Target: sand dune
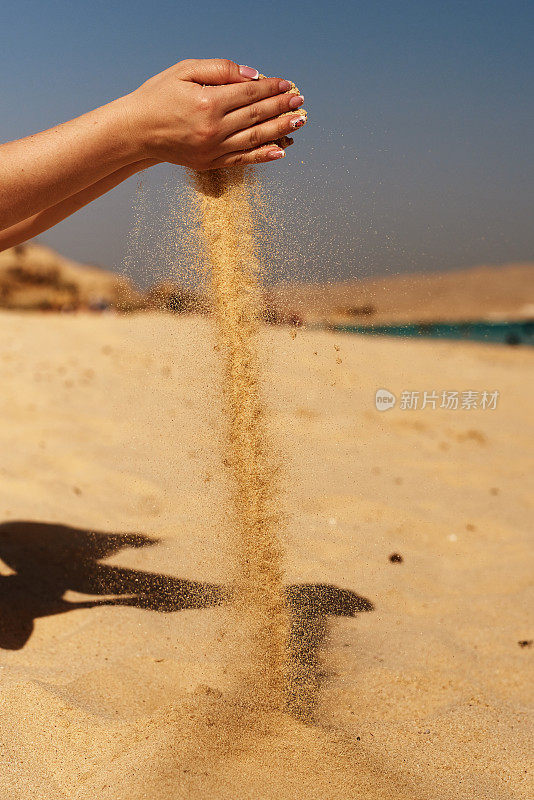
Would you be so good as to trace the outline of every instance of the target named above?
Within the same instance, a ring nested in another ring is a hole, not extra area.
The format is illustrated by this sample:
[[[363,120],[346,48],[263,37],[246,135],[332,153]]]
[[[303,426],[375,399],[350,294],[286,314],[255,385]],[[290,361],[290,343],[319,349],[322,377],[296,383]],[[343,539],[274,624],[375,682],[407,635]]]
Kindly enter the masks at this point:
[[[533,793],[528,768],[532,692],[527,678],[534,650],[528,616],[531,579],[528,559],[533,503],[527,480],[531,469],[533,362],[532,351],[461,343],[367,339],[314,331],[265,328],[261,343],[269,364],[267,395],[273,411],[274,435],[286,454],[287,586],[293,609],[294,658],[315,683],[309,698],[312,723],[274,714],[259,718],[236,697],[233,664],[235,637],[226,608],[225,491],[217,447],[219,412],[215,381],[217,362],[209,320],[150,314],[122,317],[17,315],[0,315],[0,444],[2,455],[0,493],[0,661],[3,683],[0,711],[0,794],[10,800],[169,800],[173,798],[361,800],[531,800]],[[379,387],[395,392],[439,389],[501,392],[497,410],[375,410],[374,395]]]
[[[534,263],[521,263],[496,266],[482,266],[439,273],[428,273],[387,276],[364,280],[320,285],[302,284],[275,285],[268,293],[269,303],[283,314],[299,313],[306,321],[352,319],[362,323],[374,323],[443,320],[500,319],[521,319],[534,317]]]
[[[141,293],[137,291],[128,279],[113,272],[93,266],[80,264],[57,253],[50,248],[40,244],[29,243],[0,252],[0,307],[22,309],[67,309],[86,308],[97,303],[126,310],[140,306],[144,303]]]
[[[516,263],[497,266],[482,266],[442,273],[407,274],[328,284],[278,284],[266,289],[265,302],[271,316],[287,322],[295,315],[307,322],[349,322],[365,324],[411,321],[529,319],[534,318],[534,263]],[[144,293],[123,276],[111,271],[77,263],[40,244],[32,243],[0,253],[0,307],[17,309],[62,309],[85,308],[101,303],[125,311],[139,309],[205,313],[211,304],[208,297],[172,282],[156,284]]]

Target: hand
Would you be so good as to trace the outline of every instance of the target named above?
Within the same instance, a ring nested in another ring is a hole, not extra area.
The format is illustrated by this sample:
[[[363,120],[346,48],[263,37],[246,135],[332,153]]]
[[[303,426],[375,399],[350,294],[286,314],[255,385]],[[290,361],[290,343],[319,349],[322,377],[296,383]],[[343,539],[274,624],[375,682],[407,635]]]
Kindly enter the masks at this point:
[[[134,139],[140,158],[152,158],[181,165],[202,171],[239,164],[267,162],[285,156],[284,149],[272,143],[295,131],[306,121],[306,116],[295,111],[304,103],[302,96],[288,93],[290,82],[274,78],[258,78],[256,71],[227,60],[211,59],[182,61],[147,81],[138,89],[121,99],[127,115],[130,134]]]

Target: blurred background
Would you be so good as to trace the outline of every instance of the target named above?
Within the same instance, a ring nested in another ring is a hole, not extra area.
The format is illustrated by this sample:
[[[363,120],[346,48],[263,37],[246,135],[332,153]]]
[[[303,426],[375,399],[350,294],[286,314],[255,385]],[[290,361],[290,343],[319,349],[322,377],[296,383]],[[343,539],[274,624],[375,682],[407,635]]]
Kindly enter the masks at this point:
[[[21,137],[64,121],[134,89],[148,77],[185,57],[227,57],[296,82],[304,93],[310,121],[283,163],[262,167],[270,243],[263,258],[266,281],[317,283],[368,280],[328,296],[284,290],[270,298],[273,318],[290,317],[357,324],[477,318],[531,318],[534,293],[532,267],[524,264],[534,259],[533,187],[534,183],[533,3],[521,0],[454,2],[388,0],[384,2],[270,3],[268,7],[240,3],[108,2],[77,3],[6,0],[3,4],[2,57],[5,77],[1,101],[0,134],[3,141]],[[186,184],[181,168],[165,165],[135,177],[42,236],[39,241],[75,261],[104,267],[130,279],[141,290],[170,280],[196,284],[184,211],[187,207]],[[481,271],[463,276],[466,268],[521,263],[520,267]],[[431,273],[423,280],[402,282],[402,275]],[[384,284],[381,279],[401,275],[401,283]]]
[[[269,182],[293,220],[285,234],[292,244],[298,230],[299,253],[288,271],[284,265],[291,247],[271,267],[275,274],[326,279],[465,267],[483,263],[522,261],[534,258],[534,227],[532,223],[534,96],[532,92],[534,5],[526,0],[473,0],[466,2],[426,0],[371,2],[287,3],[276,0],[268,5],[207,1],[200,3],[122,1],[81,3],[3,0],[2,7],[2,57],[4,78],[1,99],[0,136],[3,141],[21,137],[62,122],[134,89],[147,78],[184,57],[227,57],[296,82],[304,93],[311,120],[284,162],[268,168]],[[70,258],[120,268],[132,222],[133,197],[138,178],[133,179],[42,238]],[[146,209],[146,225],[156,229],[170,195],[160,198],[157,191],[170,171],[180,184],[180,169],[162,167],[144,179],[155,185],[154,196]],[[150,267],[132,276],[142,281],[150,280]]]

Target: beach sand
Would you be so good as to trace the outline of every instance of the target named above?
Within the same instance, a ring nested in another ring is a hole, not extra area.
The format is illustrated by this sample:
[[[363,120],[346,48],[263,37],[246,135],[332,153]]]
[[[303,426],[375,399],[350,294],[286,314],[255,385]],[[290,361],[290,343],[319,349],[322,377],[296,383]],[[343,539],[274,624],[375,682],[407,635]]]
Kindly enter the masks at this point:
[[[532,471],[534,350],[460,343],[376,339],[273,327],[262,332],[262,349],[268,354],[266,394],[273,413],[274,436],[285,456],[286,578],[295,613],[294,654],[315,687],[309,694],[309,723],[279,715],[259,717],[233,700],[232,639],[224,599],[227,579],[225,494],[218,442],[220,428],[216,354],[210,320],[153,314],[130,316],[5,314],[0,315],[1,414],[0,551],[0,795],[9,800],[167,800],[171,798],[419,800],[532,800],[534,792],[529,774],[532,640],[529,553],[534,499],[528,485]],[[373,397],[379,387],[400,395],[403,390],[500,391],[498,409],[440,409],[376,411]]]

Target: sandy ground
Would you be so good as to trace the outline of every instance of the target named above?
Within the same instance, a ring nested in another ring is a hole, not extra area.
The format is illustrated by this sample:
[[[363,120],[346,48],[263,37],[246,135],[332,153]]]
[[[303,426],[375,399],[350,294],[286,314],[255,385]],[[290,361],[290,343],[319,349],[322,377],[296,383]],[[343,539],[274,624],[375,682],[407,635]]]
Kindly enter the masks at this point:
[[[534,498],[528,486],[532,468],[532,412],[534,351],[458,343],[377,340],[317,332],[270,329],[264,332],[275,437],[286,456],[287,582],[296,606],[296,653],[316,681],[308,723],[284,717],[263,720],[233,701],[232,633],[222,599],[228,567],[225,552],[225,492],[219,464],[217,370],[209,321],[165,316],[26,316],[7,313],[0,316],[1,413],[0,552],[0,795],[7,800],[165,800],[172,798],[244,798],[491,800],[534,797],[528,770],[533,646],[518,644],[534,638],[529,618],[529,546]],[[394,392],[431,390],[500,391],[497,410],[375,410],[374,393],[380,387]]]

